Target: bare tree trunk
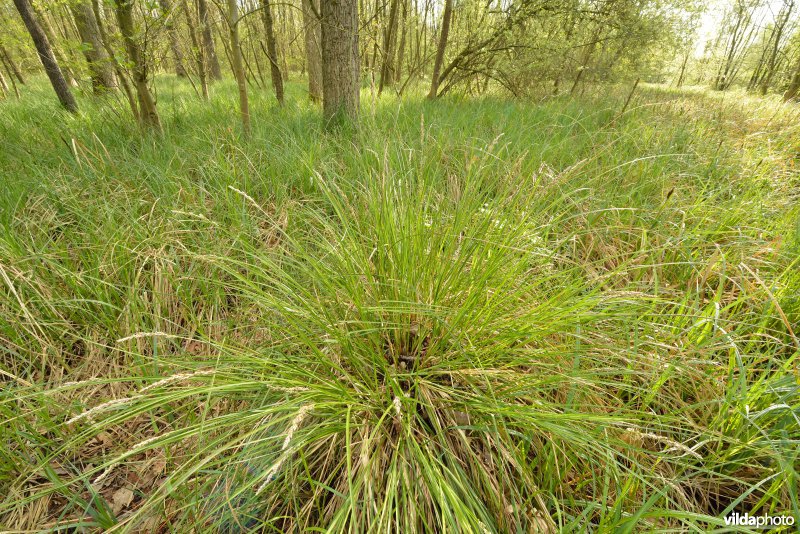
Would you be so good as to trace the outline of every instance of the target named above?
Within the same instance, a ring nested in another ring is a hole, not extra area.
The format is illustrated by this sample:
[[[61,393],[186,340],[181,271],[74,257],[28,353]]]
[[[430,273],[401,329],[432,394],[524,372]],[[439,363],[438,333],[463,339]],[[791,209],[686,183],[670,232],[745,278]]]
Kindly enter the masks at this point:
[[[379,85],[378,94],[381,94],[385,86],[392,86],[394,82],[394,72],[395,66],[394,62],[398,28],[398,16],[399,0],[392,0],[390,10],[387,28],[384,33],[383,48],[383,60]]]
[[[196,27],[186,0],[181,0],[181,5],[188,25],[190,41],[199,79],[200,79],[201,89],[203,99],[208,100],[209,96],[206,66],[203,53],[203,47],[200,45]]]
[[[402,74],[405,55],[405,50],[406,46],[408,29],[407,30],[408,14],[408,0],[402,0],[403,5],[402,20],[400,24],[401,29],[402,27],[400,41],[398,47],[394,71],[395,83],[402,78]]]
[[[229,34],[231,49],[231,63],[234,75],[236,79],[238,88],[241,119],[245,135],[249,136],[251,131],[247,85],[242,58],[242,54],[239,39],[239,20],[237,0],[228,0],[227,4],[228,8],[228,20]]]
[[[323,114],[326,126],[333,128],[346,123],[357,124],[360,104],[360,65],[358,47],[358,0],[326,0],[322,3],[322,61],[323,95]]]
[[[91,77],[93,90],[97,96],[116,86],[113,70],[110,60],[102,41],[99,27],[92,7],[86,0],[82,0],[70,6],[77,29],[83,43],[83,51],[88,64]]]
[[[4,47],[0,43],[0,59],[1,57],[8,68],[10,68],[14,76],[16,77],[20,84],[25,85],[25,80],[20,70],[14,61],[12,57]]]
[[[439,41],[432,74],[431,87],[428,96],[429,100],[437,97],[440,78],[440,73],[443,62],[448,39],[453,7],[453,0],[445,0],[445,4]]]
[[[679,76],[676,85],[677,88],[681,88],[684,82],[685,74],[687,65],[690,55],[691,50],[687,50],[683,60]]]
[[[302,0],[303,8],[303,21],[305,37],[305,49],[309,87],[309,98],[314,102],[319,102],[322,98],[322,70],[321,47],[321,26],[319,18],[320,12],[320,0]]]
[[[768,51],[771,47],[772,39],[774,36],[774,30],[770,35],[765,45],[762,50],[758,61],[751,75],[747,88],[748,92],[754,90],[761,80]],[[766,29],[764,32],[766,36]]]
[[[5,98],[6,94],[10,92],[10,88],[8,84],[2,71],[0,71],[0,99]]]
[[[11,69],[5,59],[1,54],[0,57],[0,63],[2,63],[7,72],[15,93],[17,99],[19,99],[21,95],[15,79],[15,77]]]
[[[139,110],[134,93],[127,76],[110,45],[110,41],[105,30],[101,0],[92,0],[92,8],[98,27],[100,34],[101,41],[111,62],[118,81],[122,87],[127,99],[133,115],[137,123],[140,122]]]
[[[49,42],[44,32],[36,19],[29,0],[14,0],[15,5],[33,41],[40,59],[60,102],[64,108],[75,114],[78,109],[77,104],[66,80],[59,66]]]
[[[791,81],[789,86],[783,96],[784,103],[786,102],[800,98],[800,56],[797,61]]]
[[[588,66],[597,44],[600,38],[601,26],[598,24],[591,37],[591,41],[586,48],[577,74],[570,90],[570,95],[574,94],[585,72],[588,68]]]
[[[148,86],[148,72],[146,62],[135,39],[135,32],[133,14],[133,0],[114,0],[117,19],[129,59],[132,65],[132,76],[137,95],[139,121],[143,126],[160,129],[160,120],[157,113],[155,100]]]
[[[170,42],[170,46],[173,56],[175,70],[175,74],[179,77],[187,77],[187,72],[184,63],[184,59],[175,27],[173,19],[173,7],[170,0],[159,0],[159,4],[165,18],[165,26]]]
[[[784,29],[791,15],[794,5],[794,0],[784,0],[783,6],[777,17],[773,31],[772,38],[772,45],[766,67],[766,72],[762,79],[760,86],[760,95],[766,95],[773,78],[776,68],[776,62],[778,55],[780,42],[783,34]]]
[[[201,25],[204,51],[204,56],[206,59],[211,79],[216,80],[222,79],[221,69],[219,61],[216,53],[213,35],[209,17],[208,6],[206,0],[197,0],[198,11]]]
[[[54,56],[59,64],[65,79],[70,87],[74,88],[78,87],[78,83],[74,75],[70,66],[69,60],[62,50],[58,47],[56,38],[51,25],[45,13],[42,12],[37,4],[30,4],[30,0],[27,1],[32,8],[34,15],[38,17],[38,21],[43,32],[51,46]]]
[[[270,4],[269,0],[261,0],[261,7],[262,19],[265,30],[267,42],[267,54],[270,64],[271,79],[275,94],[279,104],[283,106],[284,98],[284,91],[282,74],[278,64],[277,50],[273,19],[270,9]]]

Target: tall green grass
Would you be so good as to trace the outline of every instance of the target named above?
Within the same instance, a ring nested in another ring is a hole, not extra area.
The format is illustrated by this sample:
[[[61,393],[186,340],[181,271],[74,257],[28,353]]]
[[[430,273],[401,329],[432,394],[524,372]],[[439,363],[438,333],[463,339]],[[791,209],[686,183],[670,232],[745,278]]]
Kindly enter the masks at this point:
[[[427,101],[364,95],[362,126],[353,136],[328,135],[297,84],[283,109],[263,94],[253,94],[254,136],[243,141],[236,124],[232,84],[216,85],[210,103],[199,102],[188,86],[166,77],[157,85],[165,132],[158,136],[135,130],[121,102],[82,100],[83,113],[73,118],[57,110],[43,83],[19,101],[0,102],[0,169],[5,187],[0,194],[0,440],[0,527],[11,530],[251,531],[549,532],[558,531],[726,531],[724,517],[733,511],[798,517],[800,250],[797,108],[762,99],[721,100],[712,94],[646,88],[620,117],[625,94],[525,103],[496,99]]]

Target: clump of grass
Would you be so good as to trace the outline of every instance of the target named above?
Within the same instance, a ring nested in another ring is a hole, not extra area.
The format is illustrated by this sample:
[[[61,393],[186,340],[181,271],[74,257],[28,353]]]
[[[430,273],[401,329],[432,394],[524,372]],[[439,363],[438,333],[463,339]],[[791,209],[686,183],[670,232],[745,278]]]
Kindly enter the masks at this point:
[[[797,514],[798,414],[798,236],[791,108],[769,106],[750,119],[736,105],[648,88],[642,101],[617,120],[617,99],[544,103],[380,101],[356,138],[331,137],[316,130],[314,110],[296,103],[268,124],[259,122],[248,144],[224,126],[226,86],[206,109],[188,98],[188,88],[165,79],[160,105],[181,110],[165,120],[165,137],[139,138],[102,121],[101,108],[78,118],[61,156],[29,160],[20,146],[12,158],[23,170],[3,199],[0,244],[2,371],[0,481],[10,489],[0,505],[0,518],[8,528],[184,529],[236,532],[255,530],[407,531],[714,530],[730,511]],[[23,129],[44,114],[9,101],[13,121],[1,125],[15,137],[57,137],[51,129]],[[185,135],[186,116],[208,127],[208,138]],[[752,141],[750,122],[771,133],[771,145]],[[739,123],[743,137],[727,140],[719,124]]]

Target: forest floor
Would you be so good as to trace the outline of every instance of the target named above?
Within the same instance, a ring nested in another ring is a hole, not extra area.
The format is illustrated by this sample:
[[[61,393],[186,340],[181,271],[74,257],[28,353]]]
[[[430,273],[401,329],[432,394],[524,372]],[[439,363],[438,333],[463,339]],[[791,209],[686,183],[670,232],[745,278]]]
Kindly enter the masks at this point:
[[[301,84],[290,84],[287,106],[278,109],[267,91],[253,91],[253,136],[240,139],[234,84],[221,82],[204,104],[187,84],[163,77],[157,86],[164,133],[144,134],[133,125],[122,101],[81,99],[82,113],[73,117],[59,110],[43,79],[25,88],[23,98],[0,104],[0,530],[56,530],[183,532],[303,531],[315,527],[337,531],[535,532],[576,531],[722,531],[731,512],[800,517],[800,107],[738,94],[642,87],[622,114],[626,92],[524,103],[499,98],[426,100],[363,93],[361,129],[352,136],[323,133],[319,109],[306,102]]]

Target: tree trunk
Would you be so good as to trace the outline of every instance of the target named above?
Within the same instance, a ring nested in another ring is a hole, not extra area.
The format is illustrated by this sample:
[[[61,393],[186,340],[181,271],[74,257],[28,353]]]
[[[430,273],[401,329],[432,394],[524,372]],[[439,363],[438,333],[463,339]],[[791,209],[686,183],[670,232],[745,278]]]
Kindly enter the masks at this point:
[[[402,27],[400,41],[398,47],[394,71],[395,78],[395,82],[399,81],[402,77],[403,67],[405,56],[405,52],[408,29],[407,31],[408,15],[408,4],[407,0],[402,0],[403,4],[402,20],[400,24],[401,29]]]
[[[25,85],[25,80],[20,70],[14,61],[12,57],[4,47],[0,43],[0,55],[6,64],[11,70],[14,76],[16,77],[20,84]]]
[[[42,13],[37,4],[32,4],[28,1],[31,6],[35,17],[37,17],[41,28],[50,45],[56,59],[59,64],[65,79],[70,87],[77,88],[78,83],[70,65],[69,59],[58,46],[56,38],[51,25],[45,13]]]
[[[205,58],[204,60],[203,48],[200,44],[195,25],[190,11],[187,4],[186,0],[182,0],[182,7],[188,24],[190,40],[201,85],[202,98],[208,101],[209,97],[208,84]]]
[[[6,94],[10,92],[10,88],[8,84],[2,71],[0,71],[0,98],[5,98]]]
[[[170,42],[170,47],[172,52],[175,69],[175,74],[179,77],[187,77],[187,72],[184,63],[184,57],[180,45],[177,32],[173,20],[173,7],[170,0],[159,0],[159,4],[165,18],[165,26]]]
[[[771,41],[774,36],[774,31],[770,35],[768,40],[762,50],[760,55],[747,86],[747,91],[753,91],[760,82],[762,77],[762,73],[766,60],[767,54],[771,46]],[[766,36],[766,29],[764,33]]]
[[[197,0],[198,11],[202,30],[202,35],[204,51],[204,56],[206,59],[211,79],[218,80],[222,80],[221,67],[215,49],[214,40],[208,10],[208,6],[206,0]]]
[[[11,69],[6,61],[4,56],[0,55],[0,63],[2,63],[8,74],[10,81],[12,85],[17,99],[19,99],[21,95],[15,79],[15,75],[13,73]]]
[[[795,3],[791,0],[785,1],[783,6],[777,17],[773,31],[772,38],[772,45],[768,59],[766,68],[766,72],[762,79],[760,86],[760,95],[766,95],[776,70],[776,62],[778,55],[780,42],[783,34],[784,29],[788,21]]]
[[[261,7],[262,19],[265,30],[267,42],[267,53],[270,64],[271,79],[275,94],[279,104],[283,106],[284,98],[284,91],[282,75],[278,63],[276,40],[274,29],[273,18],[270,9],[270,4],[269,0],[261,0]]]
[[[140,121],[138,105],[133,90],[126,74],[123,70],[121,64],[110,45],[110,41],[104,25],[104,15],[101,0],[91,0],[92,8],[98,27],[100,34],[101,41],[111,62],[119,84],[123,89],[134,117],[137,123]]]
[[[135,39],[135,32],[133,14],[133,0],[114,0],[116,15],[127,53],[132,66],[132,74],[134,86],[136,90],[139,111],[138,115],[140,123],[144,126],[160,130],[160,120],[157,113],[155,100],[148,86],[148,72],[146,62]]]
[[[15,5],[35,45],[40,59],[60,102],[64,108],[73,113],[78,111],[77,104],[66,80],[59,66],[49,42],[44,32],[36,19],[29,0],[14,0]]]
[[[308,82],[309,98],[314,102],[319,102],[322,98],[322,70],[321,47],[321,26],[319,18],[320,10],[320,0],[302,0],[303,10],[303,21],[305,37],[305,49],[308,77]]]
[[[443,62],[448,39],[453,7],[453,0],[446,0],[445,4],[439,41],[432,74],[431,87],[428,96],[429,100],[437,97],[440,78],[440,73]]]
[[[97,96],[116,86],[112,65],[101,38],[100,30],[91,5],[85,0],[70,6],[77,29],[83,44],[84,55],[87,61],[92,81],[93,91]]]
[[[399,0],[392,0],[390,10],[387,28],[384,33],[383,50],[383,60],[379,85],[378,94],[381,94],[385,86],[393,86],[395,75],[394,71],[395,67],[394,60],[398,29],[398,14]]]
[[[796,99],[800,96],[800,58],[798,58],[790,84],[783,96],[784,103]]]
[[[241,119],[245,135],[249,136],[251,131],[250,120],[248,95],[247,90],[247,83],[244,70],[238,30],[239,26],[239,21],[237,0],[228,0],[227,4],[228,8],[228,22],[231,51],[231,63],[234,75],[236,79],[238,88]]]
[[[584,74],[588,67],[590,61],[600,37],[601,27],[598,25],[592,34],[591,41],[587,46],[576,76],[570,91],[570,95],[574,94],[582,79]]]
[[[358,48],[358,0],[326,0],[322,3],[322,68],[323,90],[323,115],[327,127],[333,128],[346,123],[357,124],[359,111],[360,81],[360,66]]]
[[[685,74],[687,65],[690,55],[691,50],[687,50],[683,60],[679,76],[676,85],[677,88],[681,88],[684,82]]]

